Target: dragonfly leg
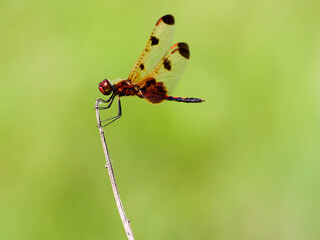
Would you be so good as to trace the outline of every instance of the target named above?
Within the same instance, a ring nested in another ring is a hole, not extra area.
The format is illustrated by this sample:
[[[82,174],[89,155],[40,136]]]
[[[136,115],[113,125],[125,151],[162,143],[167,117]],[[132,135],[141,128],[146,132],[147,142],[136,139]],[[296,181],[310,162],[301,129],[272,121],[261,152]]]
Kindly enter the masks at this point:
[[[105,107],[98,107],[99,110],[102,110],[110,108],[112,104],[115,97],[115,96],[113,93],[112,95],[108,100],[104,100],[100,98],[99,100],[98,98],[99,104],[100,102],[105,103],[110,103]]]
[[[121,105],[120,97],[118,95],[118,115],[114,117],[101,121],[102,122],[110,121],[106,124],[104,125],[101,126],[104,127],[110,124],[118,119],[122,116],[122,112]]]
[[[115,94],[112,94],[108,100],[105,100],[101,98],[97,99],[98,101],[99,99],[99,102],[107,103],[111,101],[111,99],[113,99]]]

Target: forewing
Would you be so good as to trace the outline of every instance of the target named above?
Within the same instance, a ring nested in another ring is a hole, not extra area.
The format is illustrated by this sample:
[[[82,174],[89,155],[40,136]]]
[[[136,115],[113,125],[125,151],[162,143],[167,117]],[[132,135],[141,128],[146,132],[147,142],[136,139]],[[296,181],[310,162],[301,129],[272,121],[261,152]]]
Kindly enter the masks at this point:
[[[185,43],[178,43],[173,45],[164,57],[160,61],[154,70],[144,79],[138,83],[139,88],[143,88],[150,79],[154,79],[158,83],[162,82],[167,92],[167,95],[171,93],[174,89],[184,70],[188,62],[190,57],[190,53],[188,45]]]
[[[152,32],[148,42],[145,48],[137,60],[131,71],[128,79],[133,83],[137,83],[143,79],[155,68],[157,64],[166,53],[167,52],[174,37],[175,25],[174,17],[171,15],[166,15],[161,18],[157,22],[155,27]]]

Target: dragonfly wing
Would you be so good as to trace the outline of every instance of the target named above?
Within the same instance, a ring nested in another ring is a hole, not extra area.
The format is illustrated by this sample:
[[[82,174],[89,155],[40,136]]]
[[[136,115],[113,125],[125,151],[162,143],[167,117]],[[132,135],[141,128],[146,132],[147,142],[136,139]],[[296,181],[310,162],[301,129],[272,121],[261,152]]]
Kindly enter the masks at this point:
[[[167,53],[159,62],[152,72],[147,75],[144,79],[137,83],[143,96],[152,103],[159,103],[166,99],[167,96],[173,91],[177,84],[190,58],[190,53],[188,45],[185,43],[178,43],[173,45]]]
[[[161,59],[165,55],[169,48],[174,36],[175,26],[175,21],[173,15],[165,15],[157,21],[155,28],[153,30],[146,46],[134,65],[131,71],[128,79],[133,83],[137,83],[146,77],[156,66]]]

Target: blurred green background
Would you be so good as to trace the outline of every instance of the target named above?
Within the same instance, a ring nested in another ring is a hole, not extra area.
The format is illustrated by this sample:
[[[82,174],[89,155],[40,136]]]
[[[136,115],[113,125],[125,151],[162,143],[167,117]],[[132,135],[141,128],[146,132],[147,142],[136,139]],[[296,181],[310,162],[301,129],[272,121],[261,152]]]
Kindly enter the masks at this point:
[[[156,106],[136,97],[122,98],[123,117],[106,129],[106,136],[120,193],[136,239],[241,239],[250,240],[279,239],[283,240],[320,239],[320,135],[320,1],[239,1],[235,0],[219,1],[86,1],[0,0],[0,115],[0,239],[126,239],[116,207],[107,173],[93,106],[96,98],[103,97],[98,90],[98,83],[105,78],[113,79],[127,77],[136,59],[143,49],[154,25],[161,16],[170,13],[176,17],[176,33],[174,42],[185,41],[191,48],[191,60],[175,92],[175,96],[204,98],[207,102],[200,104],[186,104],[169,102]],[[117,111],[115,104],[112,110],[103,112],[104,116],[113,116]]]

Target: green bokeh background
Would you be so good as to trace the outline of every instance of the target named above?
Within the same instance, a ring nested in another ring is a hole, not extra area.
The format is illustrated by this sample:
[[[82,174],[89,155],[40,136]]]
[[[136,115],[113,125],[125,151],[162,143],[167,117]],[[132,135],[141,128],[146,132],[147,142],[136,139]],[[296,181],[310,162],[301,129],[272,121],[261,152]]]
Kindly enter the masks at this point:
[[[107,173],[104,167],[105,162],[93,108],[96,98],[101,97],[97,85],[104,78],[114,79],[127,77],[132,66],[144,47],[155,23],[163,14],[172,13],[176,19],[175,42],[186,41],[191,48],[191,60],[175,92],[176,96],[205,98],[207,102],[200,104],[186,104],[169,102],[156,106],[136,97],[122,98],[123,117],[106,129],[106,136],[120,193],[136,239],[187,239],[260,240],[279,239],[283,240],[320,239],[320,136],[320,1],[241,1],[237,0],[215,1],[80,1],[0,0],[0,164],[0,239],[107,239],[114,240],[126,238],[116,207]],[[113,116],[117,110],[115,106],[104,115]]]

